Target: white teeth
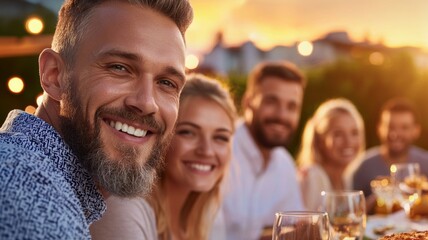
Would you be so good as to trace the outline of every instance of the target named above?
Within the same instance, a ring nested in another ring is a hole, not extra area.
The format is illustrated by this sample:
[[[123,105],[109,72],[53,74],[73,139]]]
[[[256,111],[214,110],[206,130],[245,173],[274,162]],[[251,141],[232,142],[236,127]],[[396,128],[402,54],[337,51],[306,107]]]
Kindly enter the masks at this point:
[[[195,169],[199,171],[207,172],[211,170],[212,168],[212,166],[211,165],[207,165],[203,164],[191,163],[193,164],[189,164],[190,167]]]
[[[126,132],[128,131],[128,126],[126,123],[122,125],[121,131]]]
[[[116,130],[121,131],[130,135],[138,137],[142,137],[146,136],[147,132],[148,131],[137,128],[133,127],[135,126],[130,126],[125,123],[111,121],[109,125],[116,129]]]
[[[146,134],[146,131],[140,130],[141,129],[136,129],[134,133],[135,136],[140,137]]]
[[[136,129],[132,126],[129,126],[126,132],[129,134],[134,134],[135,130]]]

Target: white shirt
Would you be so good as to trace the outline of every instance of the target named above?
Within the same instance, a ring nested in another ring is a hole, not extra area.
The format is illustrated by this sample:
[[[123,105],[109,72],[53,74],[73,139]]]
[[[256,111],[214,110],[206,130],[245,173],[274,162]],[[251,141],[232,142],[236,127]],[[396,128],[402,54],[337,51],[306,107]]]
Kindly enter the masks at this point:
[[[273,149],[271,155],[268,165],[263,171],[263,159],[262,155],[251,136],[245,124],[241,123],[238,127],[234,136],[233,143],[233,157],[231,164],[229,176],[225,179],[224,192],[225,196],[222,208],[225,217],[227,239],[238,240],[244,239],[246,240],[259,239],[264,227],[273,225],[276,211],[295,211],[304,210],[300,189],[297,180],[295,164],[291,156],[285,148],[279,147]]]
[[[308,210],[317,211],[321,205],[322,201],[321,192],[324,191],[329,191],[333,189],[331,183],[327,174],[323,168],[318,164],[314,164],[305,168],[300,171],[299,178],[300,186],[302,190],[302,194],[305,206]]]

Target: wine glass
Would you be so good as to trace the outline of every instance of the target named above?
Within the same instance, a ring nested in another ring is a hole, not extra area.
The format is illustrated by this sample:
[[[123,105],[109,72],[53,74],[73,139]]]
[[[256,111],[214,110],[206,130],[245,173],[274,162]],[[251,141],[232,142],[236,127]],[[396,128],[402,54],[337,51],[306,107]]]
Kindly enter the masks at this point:
[[[420,165],[417,163],[402,163],[398,164],[392,164],[390,169],[392,180],[398,192],[397,197],[398,200],[405,211],[407,216],[410,216],[410,212],[412,207],[421,195],[421,185],[422,181],[420,171]]]
[[[364,236],[366,224],[366,207],[364,195],[362,191],[323,191],[321,194],[323,199],[322,210],[328,213],[331,235],[333,240],[349,240],[353,239],[358,240],[362,240]]]
[[[288,212],[277,212],[275,215],[275,222],[274,222],[272,238],[274,240],[329,240],[329,225],[327,213],[323,212],[301,211],[292,211]]]
[[[372,191],[376,196],[377,200],[376,201],[381,203],[385,206],[386,214],[388,214],[392,213],[393,207],[395,201],[396,189],[389,176],[379,176],[370,182],[370,183]]]

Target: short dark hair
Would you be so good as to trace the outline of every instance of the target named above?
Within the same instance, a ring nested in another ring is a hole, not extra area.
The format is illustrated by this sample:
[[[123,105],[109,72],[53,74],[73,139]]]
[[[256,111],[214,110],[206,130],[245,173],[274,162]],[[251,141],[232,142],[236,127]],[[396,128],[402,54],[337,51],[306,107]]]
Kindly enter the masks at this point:
[[[415,123],[420,123],[420,118],[419,113],[416,108],[414,104],[408,99],[401,97],[396,97],[398,98],[393,98],[386,101],[384,105],[382,107],[380,113],[380,118],[381,117],[383,113],[387,112],[392,113],[410,113],[413,115]]]
[[[297,66],[287,61],[275,61],[271,62],[267,61],[259,64],[253,69],[249,75],[246,88],[245,95],[249,96],[254,94],[256,88],[265,78],[270,76],[277,77],[285,81],[294,82],[302,85],[302,88],[305,88],[306,84],[306,80],[304,76],[301,71],[297,67]]]
[[[83,37],[87,23],[93,9],[97,6],[103,3],[114,0],[66,0],[61,8],[59,12],[58,21],[54,35],[52,44],[52,48],[62,56],[66,61],[66,65],[71,63],[73,61],[77,46],[79,42]],[[147,7],[160,13],[172,20],[176,24],[182,35],[184,41],[184,34],[193,19],[193,10],[188,0],[122,0],[122,2],[127,2],[133,5]]]

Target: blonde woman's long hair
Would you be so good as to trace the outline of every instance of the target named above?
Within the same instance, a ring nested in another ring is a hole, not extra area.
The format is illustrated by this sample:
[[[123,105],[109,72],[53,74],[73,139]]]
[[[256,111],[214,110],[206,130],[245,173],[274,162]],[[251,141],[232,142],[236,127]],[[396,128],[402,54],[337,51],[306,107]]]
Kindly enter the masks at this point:
[[[185,201],[180,213],[180,228],[184,234],[184,238],[191,240],[196,239],[201,240],[208,239],[214,219],[219,207],[222,196],[220,188],[221,182],[225,175],[223,175],[209,192],[191,192]],[[225,111],[234,124],[237,117],[236,109],[227,87],[216,80],[212,79],[200,74],[190,74],[180,96],[180,102],[184,102],[186,98],[197,96],[211,100],[219,104]],[[168,223],[171,216],[165,209],[166,203],[164,188],[165,171],[160,174],[158,184],[155,188],[153,194],[148,200],[155,212],[157,223],[158,239],[171,240],[171,229]]]
[[[322,155],[316,142],[316,136],[322,134],[321,124],[339,114],[348,114],[356,121],[361,140],[357,158],[361,155],[365,148],[365,136],[364,123],[362,118],[356,107],[349,100],[342,98],[338,98],[336,99],[331,99],[326,101],[320,105],[314,114],[307,122],[303,132],[300,150],[297,156],[297,162],[299,166],[307,166],[316,163],[321,163],[325,160]]]

